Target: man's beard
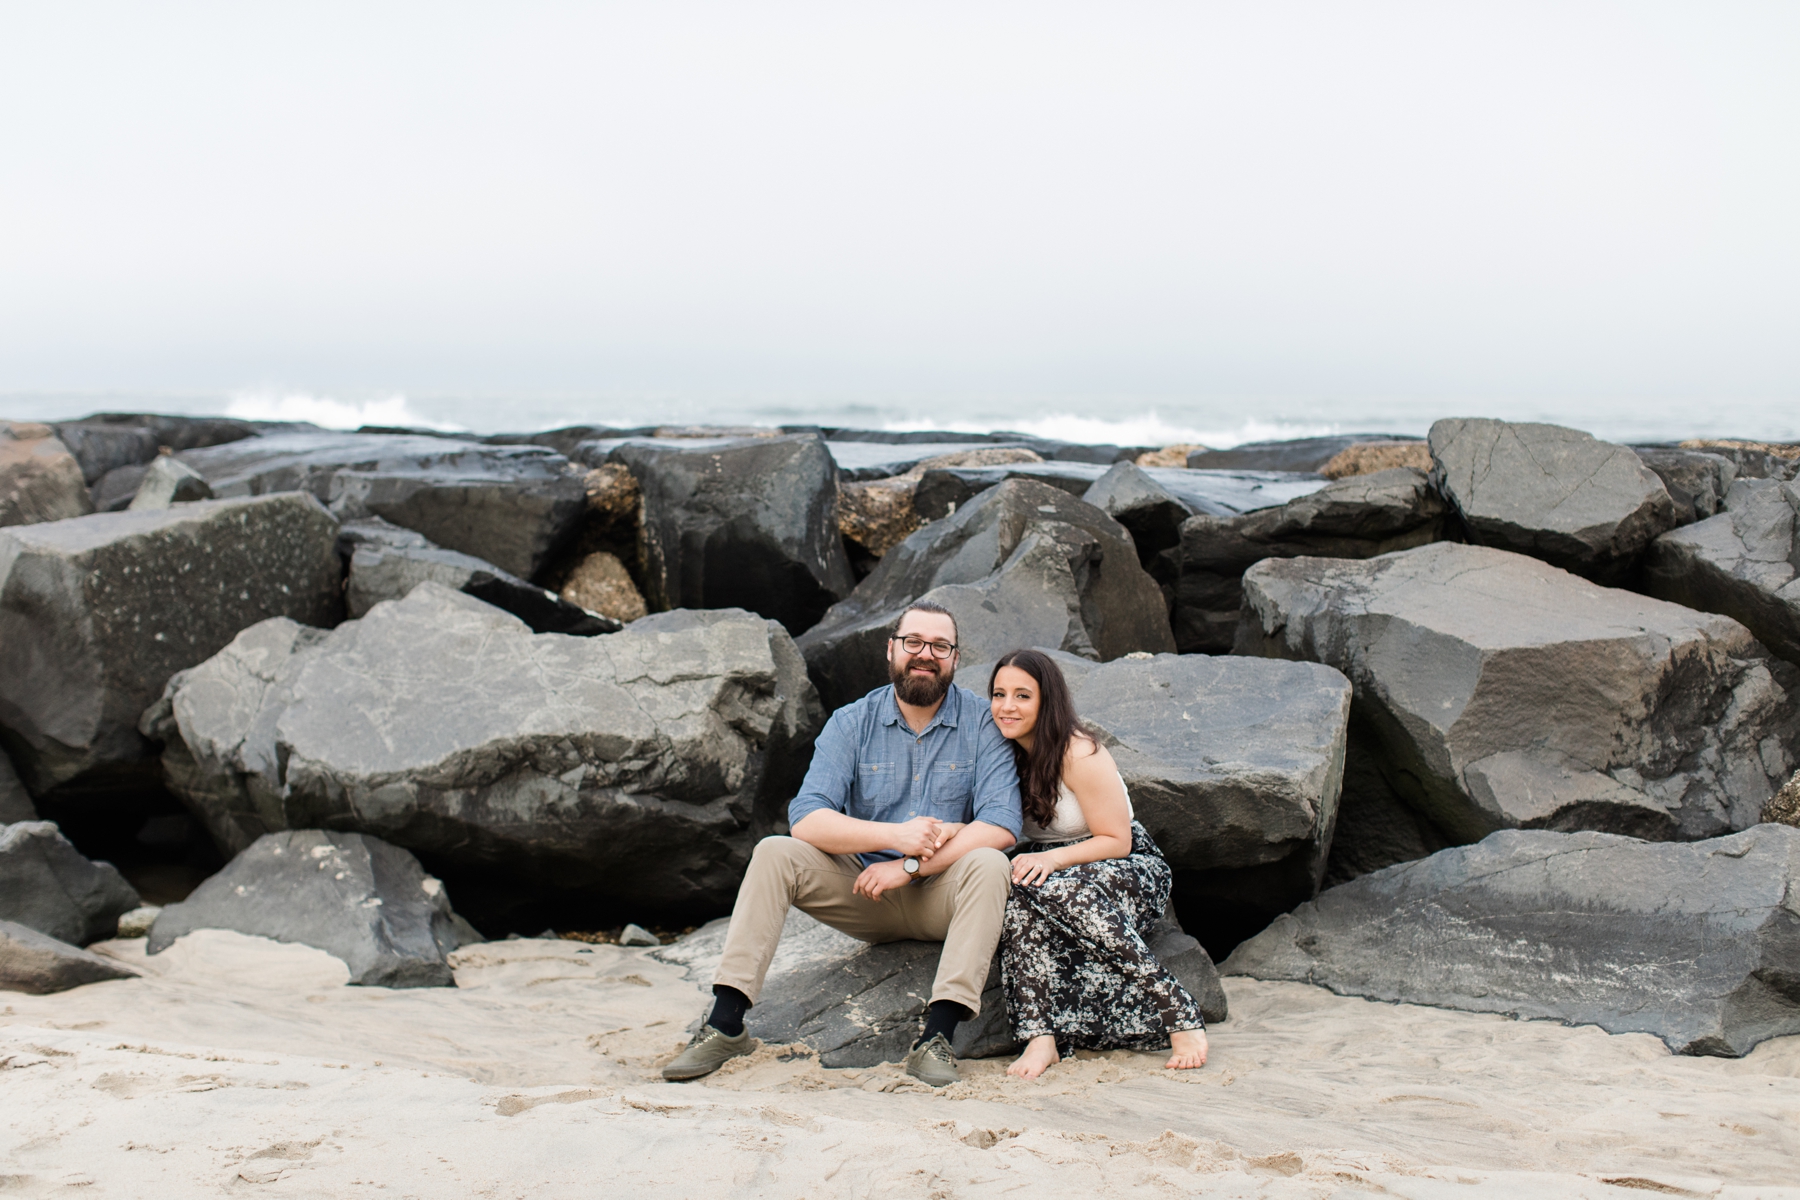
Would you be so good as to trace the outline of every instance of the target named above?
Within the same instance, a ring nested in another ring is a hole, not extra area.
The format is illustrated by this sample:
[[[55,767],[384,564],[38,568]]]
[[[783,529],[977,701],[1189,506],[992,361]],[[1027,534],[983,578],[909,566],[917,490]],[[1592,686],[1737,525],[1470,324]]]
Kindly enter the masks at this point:
[[[929,707],[935,705],[943,699],[953,681],[954,672],[945,662],[930,663],[938,673],[932,676],[919,676],[910,673],[915,660],[910,660],[897,667],[890,659],[889,664],[890,679],[900,701],[918,707]]]

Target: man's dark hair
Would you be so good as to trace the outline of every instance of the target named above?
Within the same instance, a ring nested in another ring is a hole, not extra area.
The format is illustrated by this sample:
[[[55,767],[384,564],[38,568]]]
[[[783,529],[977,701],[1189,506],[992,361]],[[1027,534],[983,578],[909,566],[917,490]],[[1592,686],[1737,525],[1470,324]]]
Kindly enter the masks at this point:
[[[959,643],[960,634],[954,614],[944,607],[934,602],[926,601],[915,601],[904,609],[896,619],[890,631],[891,635],[897,636],[900,627],[907,615],[914,612],[922,612],[943,615],[950,619],[953,627],[953,636]]]

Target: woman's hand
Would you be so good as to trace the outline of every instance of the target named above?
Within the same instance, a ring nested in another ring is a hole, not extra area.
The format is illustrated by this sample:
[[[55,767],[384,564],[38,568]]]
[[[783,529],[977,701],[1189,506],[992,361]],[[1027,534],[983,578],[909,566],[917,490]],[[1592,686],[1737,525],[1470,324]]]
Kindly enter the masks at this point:
[[[1014,885],[1027,884],[1034,886],[1041,884],[1051,873],[1061,868],[1062,864],[1055,859],[1054,852],[1020,854],[1013,859],[1012,881]]]

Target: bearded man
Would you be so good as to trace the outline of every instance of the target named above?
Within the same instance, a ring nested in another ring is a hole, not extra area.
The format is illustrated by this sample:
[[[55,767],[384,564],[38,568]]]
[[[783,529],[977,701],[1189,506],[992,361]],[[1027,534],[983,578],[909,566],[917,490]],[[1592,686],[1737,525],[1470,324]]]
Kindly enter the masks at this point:
[[[955,618],[939,605],[921,601],[902,613],[888,639],[889,684],[834,712],[818,739],[811,767],[788,812],[792,836],[764,838],[757,846],[734,908],[708,1019],[684,1051],[662,1069],[665,1079],[701,1078],[753,1047],[743,1017],[759,996],[791,905],[867,943],[916,939],[944,942],[925,1026],[904,1063],[908,1074],[939,1087],[959,1079],[951,1044],[957,1023],[975,1015],[1000,933],[1010,885],[1010,864],[1003,852],[1015,844],[1023,822],[1013,750],[994,725],[988,701],[953,683],[958,651]]]

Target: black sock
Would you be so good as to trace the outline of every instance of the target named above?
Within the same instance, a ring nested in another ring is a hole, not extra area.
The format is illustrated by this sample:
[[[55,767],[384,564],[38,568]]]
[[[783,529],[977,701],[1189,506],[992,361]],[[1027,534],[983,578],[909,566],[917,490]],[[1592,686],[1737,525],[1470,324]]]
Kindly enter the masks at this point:
[[[940,1034],[953,1043],[956,1026],[974,1015],[971,1010],[957,1002],[949,1000],[937,1000],[930,1003],[924,1029],[919,1039],[914,1045],[915,1049]]]
[[[728,985],[714,984],[715,1003],[707,1023],[729,1036],[736,1037],[744,1032],[744,1014],[751,1005],[750,999],[740,991]]]

